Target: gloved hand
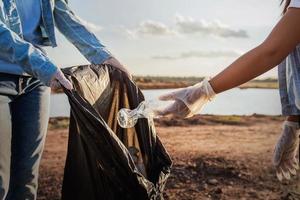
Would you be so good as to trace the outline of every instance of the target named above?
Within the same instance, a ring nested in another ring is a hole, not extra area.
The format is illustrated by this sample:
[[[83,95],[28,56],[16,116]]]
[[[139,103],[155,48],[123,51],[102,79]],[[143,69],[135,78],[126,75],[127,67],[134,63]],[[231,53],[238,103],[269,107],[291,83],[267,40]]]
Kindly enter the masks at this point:
[[[129,78],[132,79],[131,73],[129,72],[127,68],[120,63],[116,58],[112,57],[108,59],[102,64],[107,64],[112,65],[112,66],[117,68],[122,71],[126,73]]]
[[[58,68],[58,69],[54,75],[51,81],[50,86],[53,89],[60,89],[61,87],[61,85],[66,88],[66,89],[71,90],[73,89],[73,85],[72,84],[65,76],[62,71]]]
[[[276,168],[276,170],[277,178],[281,181],[285,178],[289,180],[291,177],[291,175],[296,175],[296,172],[299,168],[298,150],[299,146],[299,132],[298,134],[299,124],[297,124],[299,123],[286,121],[285,123],[284,121],[283,127],[282,134],[277,143],[275,149],[273,157],[273,163]]]
[[[206,79],[201,82],[192,86],[185,88],[177,90],[168,94],[163,95],[158,98],[163,101],[168,101],[173,100],[174,102],[163,110],[158,113],[163,116],[169,115],[178,116],[186,118],[191,117],[195,114],[196,114],[202,109],[203,105],[214,98],[216,94],[207,79]]]

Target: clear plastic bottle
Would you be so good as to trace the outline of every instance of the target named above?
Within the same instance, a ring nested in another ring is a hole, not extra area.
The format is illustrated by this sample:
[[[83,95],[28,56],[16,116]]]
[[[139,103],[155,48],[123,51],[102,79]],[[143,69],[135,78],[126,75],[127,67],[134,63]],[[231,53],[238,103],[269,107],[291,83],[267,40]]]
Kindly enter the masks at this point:
[[[119,110],[117,120],[118,120],[118,124],[123,128],[131,128],[135,126],[139,118],[144,118],[148,119],[149,123],[153,124],[153,118],[158,118],[159,116],[159,107],[157,104],[157,102],[151,101],[142,101],[137,108],[132,110],[125,108]]]

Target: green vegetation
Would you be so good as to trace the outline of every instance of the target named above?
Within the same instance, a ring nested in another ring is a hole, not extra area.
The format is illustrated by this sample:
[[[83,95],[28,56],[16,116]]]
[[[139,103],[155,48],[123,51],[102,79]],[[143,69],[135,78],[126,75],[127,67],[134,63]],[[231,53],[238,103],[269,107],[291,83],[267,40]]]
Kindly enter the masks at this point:
[[[242,85],[240,88],[259,88],[274,89],[278,89],[278,81],[277,79],[269,78],[267,79],[258,79],[254,80]]]
[[[69,118],[67,117],[57,117],[53,118],[50,118],[49,123],[49,130],[65,129],[69,127]]]
[[[136,82],[152,83],[159,82],[184,82],[192,84],[202,81],[205,78],[203,77],[177,77],[159,76],[135,76],[133,77]]]
[[[232,125],[240,125],[245,123],[245,121],[243,117],[243,116],[230,115],[228,116],[214,116],[214,118],[210,120],[217,123]]]
[[[195,84],[203,80],[205,78],[203,77],[178,77],[156,76],[134,76],[133,78],[134,80],[141,89],[170,89],[187,87]],[[278,83],[277,79],[272,78],[269,78],[265,79],[257,79],[244,84],[240,86],[241,89],[254,88],[275,89],[279,88],[278,87]],[[53,93],[59,93],[64,92],[61,90],[55,90],[57,91],[52,90]]]
[[[176,77],[156,76],[134,76],[134,80],[138,85],[141,89],[158,89],[177,88],[186,87],[192,85],[201,81],[205,78],[203,77]],[[260,88],[273,89],[277,89],[278,87],[277,79],[272,78],[268,78],[266,79],[257,79],[244,84],[243,85],[239,87],[243,89],[250,88]]]

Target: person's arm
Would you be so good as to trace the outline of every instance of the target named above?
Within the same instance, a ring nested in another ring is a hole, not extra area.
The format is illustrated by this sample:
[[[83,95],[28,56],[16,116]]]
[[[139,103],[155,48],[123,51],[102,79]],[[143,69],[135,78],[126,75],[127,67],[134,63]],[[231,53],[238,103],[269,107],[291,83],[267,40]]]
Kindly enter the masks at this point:
[[[4,60],[8,62],[18,64],[23,68],[25,72],[37,78],[41,81],[48,86],[50,86],[50,83],[58,68],[38,49],[18,36],[17,34],[12,31],[0,20],[0,59]]]
[[[55,24],[59,31],[76,47],[87,60],[93,64],[101,64],[112,56],[110,52],[106,48],[98,39],[82,22],[72,11],[64,0],[55,0],[54,15]]]
[[[192,86],[185,88],[160,96],[160,99],[166,101],[172,100],[176,101],[160,112],[163,115],[179,115],[183,117],[188,117],[192,116],[200,111],[205,103],[211,100],[217,94],[240,85],[264,73],[279,64],[289,53],[293,51],[300,42],[300,9],[294,8],[290,8],[273,30],[266,40],[260,45],[239,58],[222,72],[208,81],[206,80]]]
[[[239,58],[233,63],[223,71],[209,81],[214,91],[218,93],[231,89],[251,80],[277,66],[289,53],[293,51],[300,42],[300,9],[296,8],[290,8],[275,27],[271,33],[265,41],[260,45]]]
[[[93,64],[100,64],[104,63],[106,64],[110,64],[122,70],[129,74],[126,68],[122,65],[121,65],[119,61],[115,59],[112,55],[107,49],[100,41],[82,22],[79,17],[77,17],[67,4],[65,0],[55,0],[54,17],[57,29],[74,45],[88,61]]]

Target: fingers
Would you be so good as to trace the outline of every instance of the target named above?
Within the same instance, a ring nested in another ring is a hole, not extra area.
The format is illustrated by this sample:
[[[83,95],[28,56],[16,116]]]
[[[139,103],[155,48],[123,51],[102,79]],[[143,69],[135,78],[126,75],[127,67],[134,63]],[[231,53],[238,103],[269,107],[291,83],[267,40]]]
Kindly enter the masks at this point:
[[[194,116],[191,113],[190,109],[181,101],[180,100],[176,100],[175,102],[171,104],[161,111],[155,111],[160,114],[158,115],[165,116],[171,116],[183,118]]]
[[[295,168],[293,167],[289,167],[288,169],[291,175],[295,176],[296,174],[297,176],[297,172]]]
[[[175,100],[175,96],[173,91],[172,93],[161,95],[159,98],[159,100],[164,101],[168,101]]]
[[[299,162],[297,158],[295,158],[295,160],[293,162],[293,167],[297,170],[299,170]]]
[[[58,70],[55,76],[55,79],[65,88],[69,90],[72,90],[73,89],[73,85],[72,84],[65,76],[62,72],[61,70]]]
[[[285,177],[285,179],[290,180],[292,176],[296,176],[297,174],[297,170],[299,169],[299,165],[297,160],[295,157],[294,159],[286,160],[282,161],[276,168],[276,174],[279,181],[282,181]]]
[[[125,74],[126,72],[127,77],[130,79],[132,79],[132,76],[130,72],[127,68],[128,67],[126,67],[119,62],[116,58],[112,57],[108,59],[102,64],[107,64],[112,66],[124,72]]]
[[[293,159],[292,159],[288,161],[287,160],[287,165],[289,169],[291,169],[295,170],[295,171],[299,169],[299,165],[297,159],[295,158]]]
[[[120,65],[120,62],[115,58],[113,57],[111,57],[109,58],[102,63],[104,64],[108,64],[113,66],[118,65]]]
[[[289,169],[285,163],[283,163],[280,168],[281,168],[282,173],[284,177],[288,180],[292,179],[291,178],[291,177]]]
[[[58,81],[57,79],[53,79],[55,80],[51,81],[50,87],[55,90],[61,89],[61,85]]]
[[[287,180],[290,180],[291,177],[289,171],[281,166],[278,166],[276,169],[276,175],[279,181],[282,182],[285,177]]]
[[[59,79],[58,80],[66,89],[71,90],[73,89],[73,85],[72,84],[69,80],[64,77],[65,78]]]
[[[299,166],[297,162],[296,156],[298,151],[299,141],[298,136],[295,140],[294,134],[297,132],[295,128],[288,126],[284,123],[282,135],[281,136],[276,144],[273,156],[273,163],[275,167],[282,167],[285,172],[289,170],[293,173]]]
[[[276,146],[274,153],[273,162],[276,168],[276,175],[279,181],[282,181],[285,177],[285,179],[290,180],[291,178],[291,176],[295,176],[299,167],[299,166],[295,153],[295,151],[290,151],[292,150],[287,151],[282,144],[282,142],[280,139],[278,143]]]
[[[175,102],[170,105],[166,107],[166,108],[161,111],[157,111],[158,114],[159,112],[159,115],[163,116],[167,116],[175,113],[177,109],[176,102]]]
[[[279,181],[281,182],[283,179],[283,175],[280,167],[278,168],[276,168],[276,175]]]
[[[182,97],[183,95],[181,94],[185,93],[186,89],[187,88],[183,88],[181,89],[176,89],[175,91],[159,96],[159,100],[164,101],[170,101],[179,100],[181,95]]]

